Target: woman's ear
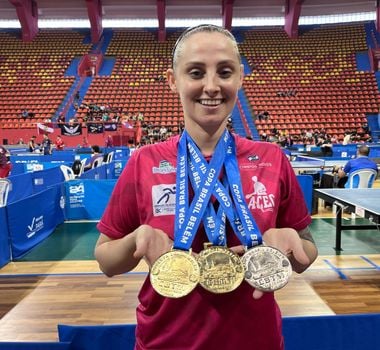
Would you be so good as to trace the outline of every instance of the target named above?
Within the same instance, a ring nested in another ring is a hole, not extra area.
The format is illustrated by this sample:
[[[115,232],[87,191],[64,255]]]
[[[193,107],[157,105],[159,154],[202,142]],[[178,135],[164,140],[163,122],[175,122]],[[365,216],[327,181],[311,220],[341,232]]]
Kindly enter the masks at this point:
[[[176,82],[175,79],[174,70],[171,68],[167,70],[166,75],[167,80],[170,88],[173,92],[177,92]]]

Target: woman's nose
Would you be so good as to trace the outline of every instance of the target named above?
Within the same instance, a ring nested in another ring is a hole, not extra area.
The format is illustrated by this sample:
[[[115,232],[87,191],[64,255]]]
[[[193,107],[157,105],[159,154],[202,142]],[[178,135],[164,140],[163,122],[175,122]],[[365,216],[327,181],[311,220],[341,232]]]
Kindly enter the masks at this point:
[[[204,78],[204,91],[211,95],[218,93],[220,91],[220,87],[219,82],[217,75],[213,74],[207,74]]]

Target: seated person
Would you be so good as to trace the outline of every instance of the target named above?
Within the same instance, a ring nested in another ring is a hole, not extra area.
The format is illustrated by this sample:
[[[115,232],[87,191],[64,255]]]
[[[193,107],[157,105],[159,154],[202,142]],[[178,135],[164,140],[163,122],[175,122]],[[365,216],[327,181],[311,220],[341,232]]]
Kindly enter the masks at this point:
[[[339,179],[338,183],[338,187],[345,188],[348,179],[348,175],[354,171],[362,169],[373,169],[378,171],[377,164],[373,161],[369,159],[369,151],[370,151],[369,147],[365,145],[361,145],[358,149],[356,158],[349,160],[343,168],[336,169]]]
[[[94,163],[97,158],[102,158],[103,156],[100,152],[100,148],[98,145],[94,145],[90,148],[92,148],[92,155],[88,162],[85,166],[84,169],[85,171],[90,169],[92,168]]]

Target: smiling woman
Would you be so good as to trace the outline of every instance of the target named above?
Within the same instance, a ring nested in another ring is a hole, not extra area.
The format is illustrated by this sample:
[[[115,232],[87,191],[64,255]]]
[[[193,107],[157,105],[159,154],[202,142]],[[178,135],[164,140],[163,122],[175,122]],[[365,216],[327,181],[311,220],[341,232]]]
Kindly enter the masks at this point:
[[[184,112],[185,125],[186,129],[202,150],[207,154],[212,154],[214,148],[226,126],[228,118],[235,104],[237,97],[237,93],[242,84],[243,74],[243,67],[240,62],[240,56],[236,42],[230,32],[217,26],[201,25],[184,32],[178,40],[173,51],[173,68],[168,70],[167,79],[172,90],[179,94]]]
[[[302,272],[316,259],[317,252],[308,228],[311,220],[293,169],[281,149],[273,144],[254,142],[230,133],[227,128],[227,122],[236,102],[238,91],[242,85],[243,71],[235,39],[228,31],[213,25],[201,25],[185,32],[174,47],[173,66],[166,73],[171,90],[179,95],[184,113],[185,128],[182,135],[157,144],[144,146],[133,153],[116,185],[107,207],[97,227],[101,233],[95,249],[95,256],[102,271],[109,277],[131,271],[143,258],[151,270],[139,294],[140,304],[137,309],[136,348],[193,349],[266,349],[283,350],[283,339],[281,331],[281,315],[273,293],[278,287],[271,283],[268,288],[261,282],[254,286],[244,281],[245,269],[250,269],[254,277],[274,273],[274,280],[280,278],[286,284],[291,271]],[[252,249],[262,251],[263,239],[280,258],[281,266],[274,268],[272,256],[267,255],[256,264],[251,263]],[[152,170],[164,160],[176,170],[165,174],[157,174]],[[263,198],[273,198],[265,207],[261,205]],[[219,334],[224,330],[228,333],[228,342]]]

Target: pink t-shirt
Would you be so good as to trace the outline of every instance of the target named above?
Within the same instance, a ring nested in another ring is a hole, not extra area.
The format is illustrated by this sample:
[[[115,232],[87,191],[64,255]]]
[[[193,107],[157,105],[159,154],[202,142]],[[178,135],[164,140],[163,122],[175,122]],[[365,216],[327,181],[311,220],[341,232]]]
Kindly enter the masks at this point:
[[[283,348],[280,311],[272,293],[266,293],[260,300],[254,300],[252,296],[253,288],[244,281],[235,291],[224,294],[214,294],[205,290],[200,285],[187,296],[177,299],[165,298],[156,293],[147,277],[139,294],[140,304],[137,309],[136,349],[195,350],[223,349],[278,350]],[[134,152],[115,187],[109,203],[101,220],[97,226],[100,232],[112,238],[117,239],[133,231],[142,224],[147,224],[164,231],[173,239],[174,228],[176,169],[177,148],[179,137],[174,137],[168,141],[144,147]],[[290,164],[279,147],[268,143],[255,142],[235,136],[238,160],[245,199],[261,231],[264,232],[270,228],[290,227],[299,230],[305,228],[311,221],[298,181]],[[203,228],[200,227],[192,245],[194,251],[199,252],[208,240]],[[232,247],[241,243],[228,225],[227,232],[227,244]]]

